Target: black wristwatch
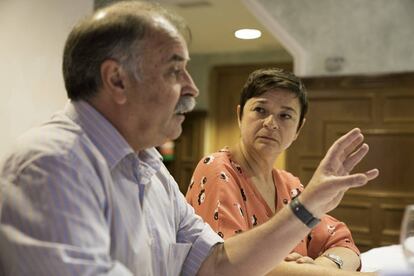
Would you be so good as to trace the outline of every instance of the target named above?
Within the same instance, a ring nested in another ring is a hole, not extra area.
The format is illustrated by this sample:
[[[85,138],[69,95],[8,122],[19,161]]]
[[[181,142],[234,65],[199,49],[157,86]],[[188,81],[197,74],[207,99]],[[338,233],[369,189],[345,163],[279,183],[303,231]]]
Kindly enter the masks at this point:
[[[321,220],[320,219],[313,216],[313,214],[308,211],[299,201],[297,197],[296,197],[292,199],[290,203],[290,207],[293,212],[306,226],[310,228],[314,228]]]
[[[322,256],[327,258],[333,262],[337,265],[339,269],[342,269],[343,265],[343,260],[338,256],[334,254],[328,253],[327,253]]]

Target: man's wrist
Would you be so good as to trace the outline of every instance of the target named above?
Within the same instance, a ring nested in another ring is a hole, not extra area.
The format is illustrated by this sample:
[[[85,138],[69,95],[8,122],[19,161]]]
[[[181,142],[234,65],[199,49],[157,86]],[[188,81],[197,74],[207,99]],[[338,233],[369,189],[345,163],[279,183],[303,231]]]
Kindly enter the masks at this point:
[[[297,196],[296,198],[293,198],[289,205],[292,211],[296,217],[300,220],[309,228],[313,228],[321,221],[320,219],[315,217],[312,213],[307,210],[304,205],[302,205]]]
[[[315,217],[319,218],[325,215],[325,214],[326,213],[321,210],[320,209],[321,205],[320,207],[318,203],[319,198],[314,199],[316,198],[313,196],[309,195],[305,189],[301,194],[297,196],[301,204]]]

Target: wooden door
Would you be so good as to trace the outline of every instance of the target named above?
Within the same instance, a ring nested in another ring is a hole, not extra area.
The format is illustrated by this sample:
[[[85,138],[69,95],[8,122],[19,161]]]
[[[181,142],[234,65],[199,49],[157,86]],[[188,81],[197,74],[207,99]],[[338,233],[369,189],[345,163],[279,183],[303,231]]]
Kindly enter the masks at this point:
[[[185,194],[191,179],[192,174],[197,164],[203,155],[205,123],[207,113],[204,111],[194,111],[187,114],[182,126],[183,131],[179,138],[175,141],[174,156],[174,160],[165,162],[168,169],[178,184],[181,192]]]
[[[306,123],[298,139],[289,149],[287,153],[287,169],[300,178],[303,184],[307,183],[319,163],[334,140],[355,126],[361,128],[370,147],[370,152],[362,163],[354,170],[361,171],[377,167],[380,171],[380,177],[364,187],[348,191],[339,207],[333,211],[332,215],[344,221],[350,228],[357,244],[362,251],[375,247],[398,243],[400,225],[405,205],[414,203],[414,73],[382,76],[367,76],[324,78],[313,78],[305,79],[305,84],[308,90],[310,107]]]

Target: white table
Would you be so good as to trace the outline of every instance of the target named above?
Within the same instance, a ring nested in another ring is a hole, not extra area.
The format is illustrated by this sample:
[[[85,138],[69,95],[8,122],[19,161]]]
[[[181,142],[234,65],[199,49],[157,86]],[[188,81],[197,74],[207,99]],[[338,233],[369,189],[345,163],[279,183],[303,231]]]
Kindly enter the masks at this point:
[[[409,275],[414,276],[414,271],[409,269],[408,265],[405,261],[402,250],[401,245],[391,245],[372,249],[368,251],[361,254],[361,258],[362,266],[361,271],[367,272],[378,271],[381,276],[404,276]]]

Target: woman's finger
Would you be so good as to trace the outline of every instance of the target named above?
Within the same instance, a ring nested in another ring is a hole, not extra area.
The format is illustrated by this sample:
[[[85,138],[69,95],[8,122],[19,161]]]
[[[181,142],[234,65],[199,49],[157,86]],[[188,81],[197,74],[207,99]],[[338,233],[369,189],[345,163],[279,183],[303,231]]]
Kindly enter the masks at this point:
[[[303,256],[305,257],[302,257],[296,260],[296,263],[304,264],[305,263],[310,264],[314,264],[314,259],[311,258],[307,256]]]
[[[295,261],[300,258],[303,257],[301,254],[294,252],[292,253],[291,253],[287,256],[285,257],[285,261]]]

